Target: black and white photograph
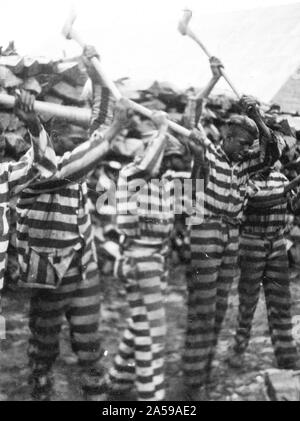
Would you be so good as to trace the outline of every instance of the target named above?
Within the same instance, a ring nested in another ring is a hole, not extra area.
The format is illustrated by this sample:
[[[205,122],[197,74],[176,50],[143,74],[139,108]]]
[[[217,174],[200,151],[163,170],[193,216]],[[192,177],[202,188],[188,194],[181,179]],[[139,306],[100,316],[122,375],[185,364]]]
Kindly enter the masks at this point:
[[[300,0],[2,0],[0,31],[0,402],[49,401],[98,402],[104,416],[125,416],[132,419],[140,415],[200,415],[201,402],[300,401]],[[138,410],[137,402],[147,403],[147,411]]]

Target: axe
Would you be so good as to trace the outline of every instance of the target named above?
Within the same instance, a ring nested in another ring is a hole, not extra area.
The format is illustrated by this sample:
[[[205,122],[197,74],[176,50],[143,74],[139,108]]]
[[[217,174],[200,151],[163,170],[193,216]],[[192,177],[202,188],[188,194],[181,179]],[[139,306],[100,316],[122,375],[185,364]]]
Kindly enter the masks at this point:
[[[66,106],[58,104],[46,102],[38,101],[34,101],[34,109],[37,113],[42,114],[48,114],[55,117],[65,119],[71,123],[79,125],[84,127],[88,127],[91,116],[91,112],[89,109],[76,107]],[[4,94],[0,94],[0,105],[6,108],[13,108],[15,103],[15,97],[10,95]]]
[[[76,15],[73,10],[65,23],[63,28],[62,33],[66,39],[72,40],[76,41],[83,49],[87,45],[79,34],[74,28],[74,22],[76,18]],[[108,87],[112,94],[115,99],[118,100],[122,98],[122,95],[112,80],[108,77],[99,61],[95,56],[91,60],[94,67],[106,86]],[[152,111],[141,105],[135,102],[130,100],[130,104],[133,110],[145,116],[150,119],[152,115],[153,109]],[[170,120],[168,122],[170,129],[181,135],[185,137],[189,137],[191,133],[189,130]],[[203,134],[205,134],[204,128],[199,125],[199,127]]]
[[[201,48],[208,57],[209,58],[213,57],[201,41],[189,27],[189,23],[192,17],[192,13],[190,10],[186,9],[187,10],[184,10],[183,16],[178,25],[178,29],[180,33],[184,36],[186,35],[195,41]],[[237,97],[240,99],[240,95],[236,88],[235,88],[233,84],[226,74],[223,68],[219,68],[222,75],[229,85]]]

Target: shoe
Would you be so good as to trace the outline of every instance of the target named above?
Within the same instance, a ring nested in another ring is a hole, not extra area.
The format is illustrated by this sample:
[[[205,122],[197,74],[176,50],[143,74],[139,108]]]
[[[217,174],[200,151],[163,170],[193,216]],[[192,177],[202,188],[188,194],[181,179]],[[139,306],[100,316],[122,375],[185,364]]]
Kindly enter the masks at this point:
[[[239,369],[243,367],[245,361],[245,357],[244,353],[238,353],[234,351],[233,351],[231,355],[226,358],[226,361],[230,367],[234,368]]]

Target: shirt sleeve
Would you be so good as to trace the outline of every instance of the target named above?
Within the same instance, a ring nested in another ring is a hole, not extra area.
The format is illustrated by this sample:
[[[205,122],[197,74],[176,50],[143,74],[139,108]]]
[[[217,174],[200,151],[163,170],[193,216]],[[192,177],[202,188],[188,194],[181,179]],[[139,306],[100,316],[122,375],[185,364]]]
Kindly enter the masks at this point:
[[[8,173],[8,183],[10,196],[16,195],[29,185],[33,181],[38,178],[50,178],[56,171],[57,167],[56,156],[51,141],[43,127],[38,137],[34,136],[29,133],[31,138],[31,143],[32,145],[28,152],[17,162],[10,162],[7,167]]]
[[[110,125],[113,120],[113,109],[115,104],[115,100],[112,97],[108,88],[104,86],[97,84],[93,84],[92,88],[93,92],[92,105],[92,111],[90,123],[89,134],[90,136],[103,125]]]
[[[259,148],[249,153],[246,158],[241,161],[241,176],[249,176],[265,169],[272,166],[280,158],[283,147],[284,140],[281,135],[277,132],[271,131],[271,140],[270,140],[263,136],[260,140]]]
[[[58,169],[55,175],[54,179],[67,179],[70,181],[74,181],[78,180],[87,174],[105,155],[109,149],[109,142],[105,138],[103,131],[96,130],[88,140],[74,149],[72,152],[67,152],[60,159],[58,163]]]
[[[148,145],[142,156],[137,158],[134,163],[136,174],[136,176],[143,174],[143,176],[151,176],[156,169],[160,166],[168,138],[171,142],[171,135],[167,134],[164,135],[157,132],[148,140]]]

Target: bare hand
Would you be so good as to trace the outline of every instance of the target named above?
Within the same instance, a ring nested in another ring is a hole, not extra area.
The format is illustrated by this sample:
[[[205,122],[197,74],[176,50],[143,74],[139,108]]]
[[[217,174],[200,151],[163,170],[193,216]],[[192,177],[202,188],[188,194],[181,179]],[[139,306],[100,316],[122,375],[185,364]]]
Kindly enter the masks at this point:
[[[35,114],[34,108],[35,96],[28,92],[29,91],[21,90],[20,91],[16,91],[15,98],[14,112],[16,116],[26,124],[29,128],[29,129],[34,131],[40,127],[40,123],[36,113]]]
[[[86,45],[83,51],[83,57],[87,59],[87,60],[91,60],[94,56],[95,57],[99,60],[100,60],[100,58],[99,54],[96,49],[93,45]]]
[[[215,79],[219,79],[222,75],[221,70],[221,68],[224,68],[224,66],[220,60],[216,57],[212,57],[208,60],[210,61],[210,65],[213,76]]]
[[[240,103],[244,111],[250,118],[254,119],[260,117],[259,104],[257,100],[257,99],[252,96],[249,96],[245,95],[240,99]]]
[[[168,124],[168,117],[166,113],[162,111],[154,111],[152,114],[151,118],[153,122],[158,129],[163,127],[167,128]]]
[[[202,153],[203,155],[204,143],[205,139],[200,131],[196,129],[193,129],[189,137],[189,144],[191,151],[195,156],[200,156]]]

